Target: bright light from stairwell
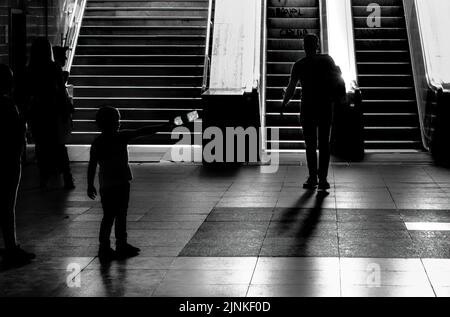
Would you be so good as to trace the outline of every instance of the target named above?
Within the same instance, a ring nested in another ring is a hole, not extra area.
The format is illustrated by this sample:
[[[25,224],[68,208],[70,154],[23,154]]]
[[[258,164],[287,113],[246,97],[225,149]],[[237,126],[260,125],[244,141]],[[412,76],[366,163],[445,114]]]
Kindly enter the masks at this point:
[[[351,9],[351,5],[350,0],[342,0],[338,1],[334,0],[327,0],[327,21],[328,43],[328,51],[330,56],[334,59],[336,63],[341,69],[343,78],[346,84],[347,91],[351,91],[356,87],[357,79],[355,55],[355,49],[353,39],[353,29]]]

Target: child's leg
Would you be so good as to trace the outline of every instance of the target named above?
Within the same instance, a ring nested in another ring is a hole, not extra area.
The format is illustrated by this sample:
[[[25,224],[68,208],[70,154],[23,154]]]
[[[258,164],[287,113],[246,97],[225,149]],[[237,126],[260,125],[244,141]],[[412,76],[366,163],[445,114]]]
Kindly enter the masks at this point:
[[[115,227],[116,245],[119,246],[123,246],[127,244],[127,213],[129,201],[130,191],[130,184],[128,183],[120,186],[120,192],[121,193],[117,192],[116,196],[118,200],[117,200],[116,204],[118,209],[117,210]]]
[[[100,244],[100,248],[110,248],[110,237],[116,214],[117,206],[116,207],[117,197],[117,191],[113,187],[108,189],[102,189],[100,192],[101,196],[101,200],[103,211],[103,218],[101,223],[99,240]]]

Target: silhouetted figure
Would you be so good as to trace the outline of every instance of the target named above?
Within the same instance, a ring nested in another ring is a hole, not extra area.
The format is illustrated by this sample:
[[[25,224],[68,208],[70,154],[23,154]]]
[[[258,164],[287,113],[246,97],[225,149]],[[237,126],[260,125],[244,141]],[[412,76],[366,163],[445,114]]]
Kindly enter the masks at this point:
[[[130,192],[130,182],[132,179],[132,174],[128,160],[128,151],[127,146],[131,140],[140,137],[154,134],[163,128],[173,127],[173,123],[161,126],[152,126],[134,130],[120,130],[120,114],[117,109],[110,107],[103,107],[98,112],[96,116],[96,121],[98,126],[101,131],[101,135],[95,139],[91,146],[90,155],[90,160],[88,170],[88,189],[87,194],[91,199],[95,199],[97,195],[97,191],[94,185],[97,165],[100,167],[99,174],[100,193],[103,210],[103,217],[101,225],[99,238],[100,246],[98,255],[101,261],[108,261],[119,258],[124,258],[137,256],[141,250],[128,244],[127,239],[126,219]],[[110,238],[112,227],[115,221],[116,250],[113,250],[110,245]]]
[[[337,81],[341,74],[340,70],[330,56],[318,54],[319,42],[318,37],[312,34],[307,34],[304,39],[304,48],[306,53],[306,57],[296,62],[292,69],[291,78],[284,97],[281,114],[284,115],[285,108],[294,95],[299,81],[302,87],[301,110],[301,122],[306,145],[306,152],[309,171],[309,177],[303,187],[307,189],[316,189],[318,185],[319,190],[329,190],[330,186],[327,180],[330,158],[330,136],[332,121],[333,103],[335,99]],[[319,143],[319,168],[317,162],[317,143]]]
[[[54,60],[63,70],[66,65],[67,63],[67,52],[69,48],[68,47],[54,46],[53,49]],[[64,70],[62,71],[63,75],[63,80],[65,84],[67,84],[69,76],[69,72]]]
[[[40,174],[40,181],[41,187],[45,187],[51,174],[58,172],[63,173],[64,179],[64,185],[66,189],[71,189],[75,188],[71,172],[68,154],[65,145],[65,141],[70,131],[70,119],[73,112],[73,106],[68,97],[65,85],[61,66],[54,62],[53,57],[52,46],[46,38],[39,38],[32,44],[30,60],[27,73],[28,79],[28,89],[30,101],[30,120],[32,133],[36,148],[36,153]]]
[[[2,184],[0,194],[0,226],[3,234],[5,247],[5,253],[3,259],[3,265],[12,266],[26,264],[36,257],[36,256],[21,249],[16,240],[16,232],[15,211],[18,189],[21,177],[21,158],[23,150],[25,134],[25,126],[19,115],[18,110],[11,97],[13,81],[13,74],[7,65],[0,65],[0,117],[2,120],[0,127],[0,143],[3,149],[0,159],[0,166],[2,169],[1,178]]]

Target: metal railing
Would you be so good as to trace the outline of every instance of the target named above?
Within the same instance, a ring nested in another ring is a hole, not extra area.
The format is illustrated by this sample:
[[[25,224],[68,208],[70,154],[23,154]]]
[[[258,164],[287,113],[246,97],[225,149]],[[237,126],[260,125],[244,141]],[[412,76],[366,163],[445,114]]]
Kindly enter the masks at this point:
[[[412,0],[403,0],[408,37],[410,47],[411,59],[418,109],[419,120],[420,124],[422,141],[425,148],[430,151],[432,139],[433,129],[432,118],[433,114],[429,113],[430,104],[436,101],[438,93],[443,91],[442,85],[432,80],[430,76],[429,64],[428,57],[425,51],[423,36],[421,29],[421,24],[420,17],[417,13],[416,1]]]
[[[204,55],[204,68],[203,75],[202,92],[205,92],[208,88],[208,80],[211,63],[210,53],[211,39],[213,24],[213,18],[212,16],[213,12],[214,0],[209,0],[208,9],[207,27],[206,34],[205,52]]]
[[[266,105],[267,73],[267,41],[268,37],[267,20],[267,0],[262,0],[262,7],[261,30],[261,50],[260,81],[259,86],[260,94],[260,102],[261,134],[261,148],[264,152],[266,149],[266,115],[265,117],[266,109]]]
[[[347,91],[351,93],[358,89],[358,80],[357,65],[355,53],[354,36],[354,30],[352,8],[350,0],[342,0],[338,1],[332,0],[321,0],[320,3],[321,42],[322,46],[322,52],[330,54],[341,68],[345,82],[347,87]]]
[[[72,65],[78,40],[79,35],[82,21],[84,14],[86,6],[87,0],[75,0],[69,20],[68,26],[66,34],[64,41],[64,46],[69,48],[67,65],[66,66],[66,70],[70,72]]]

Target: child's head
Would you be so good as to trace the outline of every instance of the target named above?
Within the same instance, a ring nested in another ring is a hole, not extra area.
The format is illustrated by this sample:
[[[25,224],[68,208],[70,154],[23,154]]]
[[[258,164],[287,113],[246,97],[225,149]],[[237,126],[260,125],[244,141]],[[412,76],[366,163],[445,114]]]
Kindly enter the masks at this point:
[[[101,131],[102,132],[110,133],[113,132],[117,132],[120,127],[120,113],[116,108],[112,107],[103,107],[98,110],[98,111],[96,115],[96,120],[97,124]]]
[[[7,65],[1,64],[0,65],[0,94],[2,95],[11,93],[13,86],[13,74],[11,70]]]

